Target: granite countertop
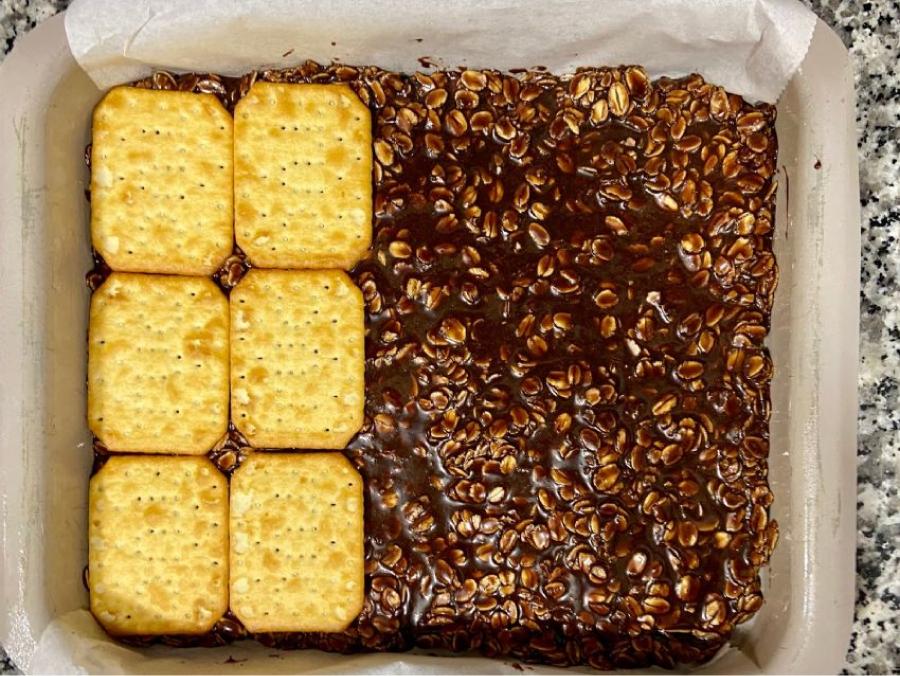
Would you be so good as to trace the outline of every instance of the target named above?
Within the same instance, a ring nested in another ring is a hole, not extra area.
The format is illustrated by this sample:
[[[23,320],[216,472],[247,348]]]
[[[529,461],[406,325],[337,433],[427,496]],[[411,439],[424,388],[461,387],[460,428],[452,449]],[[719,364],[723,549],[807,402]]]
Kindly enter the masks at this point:
[[[900,69],[900,4],[895,0],[802,0],[841,36],[853,59],[858,98],[858,122],[862,219],[862,247],[859,400],[857,583],[856,615],[845,666],[847,673],[897,673],[900,669],[900,502],[897,471],[900,466],[900,165]],[[44,19],[64,9],[69,0],[0,0],[0,60],[12,47],[16,38]],[[0,647],[0,673],[18,673]]]

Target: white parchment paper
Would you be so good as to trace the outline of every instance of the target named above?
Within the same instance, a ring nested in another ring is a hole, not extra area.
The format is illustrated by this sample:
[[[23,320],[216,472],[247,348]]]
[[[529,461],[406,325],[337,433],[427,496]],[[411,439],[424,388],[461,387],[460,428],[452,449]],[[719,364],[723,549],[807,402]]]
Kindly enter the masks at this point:
[[[308,58],[324,62],[336,60],[352,64],[372,64],[403,71],[422,69],[417,58],[426,56],[439,65],[506,69],[542,65],[559,74],[586,65],[641,64],[653,75],[682,75],[697,71],[711,81],[751,99],[774,102],[806,54],[816,17],[795,0],[462,0],[452,2],[413,0],[242,0],[238,3],[216,0],[75,0],[66,13],[66,30],[74,57],[98,85],[104,88],[144,76],[153,68],[238,74],[260,67],[290,66]]]

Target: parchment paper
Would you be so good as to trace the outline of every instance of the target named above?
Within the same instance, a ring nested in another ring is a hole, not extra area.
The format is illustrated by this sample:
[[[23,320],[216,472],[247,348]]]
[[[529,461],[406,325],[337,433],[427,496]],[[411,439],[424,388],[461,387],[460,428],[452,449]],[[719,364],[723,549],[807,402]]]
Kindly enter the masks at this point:
[[[287,67],[309,58],[324,62],[336,60],[351,64],[371,64],[407,72],[422,68],[417,58],[426,56],[439,65],[502,68],[544,66],[559,74],[584,65],[641,64],[654,76],[699,73],[711,81],[751,99],[774,102],[805,55],[815,23],[814,15],[794,0],[461,0],[453,2],[410,0],[374,0],[369,2],[301,0],[244,0],[235,3],[216,0],[135,0],[131,2],[75,0],[66,13],[66,30],[74,57],[102,89],[146,75],[153,67],[234,75],[259,67]]]

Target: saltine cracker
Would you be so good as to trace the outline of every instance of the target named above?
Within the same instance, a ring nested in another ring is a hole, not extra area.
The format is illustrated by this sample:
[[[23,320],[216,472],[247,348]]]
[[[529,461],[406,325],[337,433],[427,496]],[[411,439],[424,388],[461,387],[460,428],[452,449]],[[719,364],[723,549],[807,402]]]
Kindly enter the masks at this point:
[[[362,478],[345,457],[338,453],[250,453],[231,479],[230,568],[231,610],[251,632],[283,631],[336,632],[343,631],[362,609],[364,600],[364,516]]]
[[[253,447],[262,448],[340,449],[359,431],[363,421],[364,389],[364,319],[362,294],[345,273],[338,271],[291,271],[254,269],[250,271],[231,292],[231,419]]]
[[[111,635],[201,634],[211,629],[228,608],[228,492],[226,479],[206,457],[112,456],[91,479],[89,497],[89,562],[90,608],[97,619]]]
[[[227,431],[229,391],[229,327],[227,299],[211,280],[206,278],[114,273],[91,296],[88,359],[88,414],[90,430],[112,451],[129,452],[199,454],[207,452]]]
[[[235,107],[235,231],[237,243],[256,267],[301,269],[316,268],[350,268],[364,255],[372,240],[372,136],[370,112],[348,86],[339,84],[290,84],[257,82]]]
[[[91,161],[91,229],[93,245],[113,270],[140,272],[203,275],[212,274],[233,249],[233,119],[213,95],[174,91],[159,91],[125,86],[112,89],[95,108],[93,119]]]

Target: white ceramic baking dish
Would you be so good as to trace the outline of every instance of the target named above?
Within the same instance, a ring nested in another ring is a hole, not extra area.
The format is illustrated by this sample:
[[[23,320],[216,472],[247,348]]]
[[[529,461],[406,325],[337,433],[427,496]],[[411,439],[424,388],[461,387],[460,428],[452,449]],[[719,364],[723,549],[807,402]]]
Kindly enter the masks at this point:
[[[90,114],[101,93],[71,57],[60,15],[25,36],[0,68],[0,452],[0,583],[4,610],[0,614],[0,642],[23,670],[182,673],[250,672],[517,673],[512,664],[478,658],[417,655],[368,655],[347,657],[304,651],[272,655],[273,651],[249,642],[216,649],[94,649],[109,641],[90,619],[81,575],[86,559],[86,492],[92,457],[85,417],[85,341],[89,295],[83,277],[91,265],[83,149],[88,140]],[[778,104],[781,176],[778,203],[776,254],[782,271],[770,339],[776,370],[773,393],[771,479],[782,536],[765,580],[766,603],[753,622],[736,633],[733,647],[699,673],[832,673],[840,670],[848,640],[854,599],[856,395],[858,330],[859,215],[853,86],[846,51],[836,36],[820,21],[805,59]]]

